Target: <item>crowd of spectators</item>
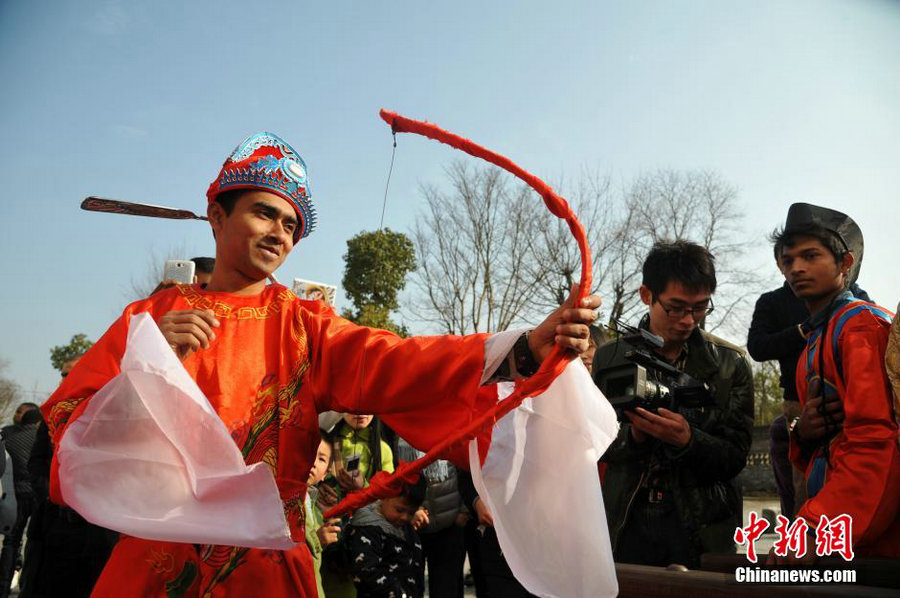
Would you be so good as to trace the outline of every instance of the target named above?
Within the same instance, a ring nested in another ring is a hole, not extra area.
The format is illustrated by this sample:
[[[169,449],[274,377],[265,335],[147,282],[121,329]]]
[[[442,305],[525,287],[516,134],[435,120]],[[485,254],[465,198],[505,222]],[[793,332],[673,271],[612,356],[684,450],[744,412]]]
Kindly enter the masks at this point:
[[[783,516],[802,519],[814,531],[821,515],[849,514],[853,519],[852,541],[857,554],[900,558],[900,458],[896,418],[900,380],[900,325],[890,312],[874,304],[856,282],[862,259],[862,232],[847,215],[805,204],[795,204],[772,240],[776,264],[786,282],[757,300],[746,349],[755,360],[778,360],[785,408],[771,426],[772,465]],[[639,295],[646,309],[637,327],[661,339],[655,357],[702,384],[709,394],[704,403],[622,409],[619,434],[598,465],[615,561],[643,565],[700,567],[702,554],[735,552],[734,532],[742,525],[742,493],[736,478],[747,463],[754,417],[754,377],[745,351],[703,329],[717,286],[715,258],[705,247],[686,241],[658,242],[645,258]],[[423,455],[371,414],[320,414],[321,441],[307,481],[305,542],[314,559],[319,593],[327,597],[424,596],[462,598],[467,561],[478,598],[530,596],[508,567],[489,512],[466,470],[442,459],[429,466],[416,484],[407,484],[399,496],[376,502],[343,519],[326,520],[322,514],[348,494],[366,487],[377,472],[393,472],[399,463]],[[37,405],[23,402],[1,436],[12,467],[16,512],[6,529],[0,561],[0,598],[8,596],[16,569],[20,569],[20,596],[88,596],[118,535],[90,524],[69,508],[49,502],[47,485],[53,450]],[[589,350],[581,358],[599,386],[605,364],[623,360],[630,347],[614,339],[616,332],[592,326]],[[212,272],[210,258],[198,258],[198,277]],[[798,555],[776,558],[780,562],[802,560]],[[62,368],[64,377],[77,358]],[[22,535],[28,535],[22,559]]]

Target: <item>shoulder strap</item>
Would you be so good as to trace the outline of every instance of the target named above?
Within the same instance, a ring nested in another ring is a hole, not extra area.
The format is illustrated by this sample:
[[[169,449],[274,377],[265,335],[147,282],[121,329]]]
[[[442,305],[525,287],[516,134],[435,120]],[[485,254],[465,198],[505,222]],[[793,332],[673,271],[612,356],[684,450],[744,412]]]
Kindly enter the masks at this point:
[[[831,343],[835,368],[838,377],[842,380],[843,375],[842,368],[842,362],[838,340],[844,325],[850,318],[864,311],[868,311],[877,318],[881,319],[891,326],[893,317],[889,311],[874,304],[856,299],[839,311],[828,325],[831,329]],[[894,421],[900,425],[900,399],[889,379],[888,386],[890,405]],[[898,434],[897,441],[898,447],[900,447],[900,434]],[[887,368],[886,364],[882,362],[881,366]]]
[[[892,319],[890,312],[874,304],[860,300],[854,300],[839,309],[831,319],[828,325],[830,332],[830,339],[834,362],[838,378],[843,379],[842,362],[838,340],[845,324],[854,316],[864,311],[868,311],[876,317],[881,319],[890,324]]]

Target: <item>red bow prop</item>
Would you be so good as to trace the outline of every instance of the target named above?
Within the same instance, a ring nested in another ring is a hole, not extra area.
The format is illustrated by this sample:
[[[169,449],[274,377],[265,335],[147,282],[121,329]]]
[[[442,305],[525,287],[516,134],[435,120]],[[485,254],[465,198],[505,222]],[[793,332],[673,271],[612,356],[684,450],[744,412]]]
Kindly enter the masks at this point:
[[[568,361],[562,348],[556,345],[535,374],[517,382],[514,392],[474,420],[469,426],[438,444],[416,461],[401,464],[393,475],[382,472],[375,473],[366,489],[352,493],[323,515],[326,519],[352,512],[378,499],[400,495],[404,483],[414,483],[422,470],[461,443],[466,443],[491,427],[506,414],[520,405],[524,399],[544,392],[567,365]],[[382,109],[380,117],[391,126],[393,132],[415,133],[441,142],[498,166],[525,182],[541,196],[550,212],[567,223],[579,246],[581,257],[581,275],[576,301],[577,306],[591,287],[591,257],[584,229],[565,200],[554,192],[544,181],[524,170],[507,158],[427,122],[413,120]]]

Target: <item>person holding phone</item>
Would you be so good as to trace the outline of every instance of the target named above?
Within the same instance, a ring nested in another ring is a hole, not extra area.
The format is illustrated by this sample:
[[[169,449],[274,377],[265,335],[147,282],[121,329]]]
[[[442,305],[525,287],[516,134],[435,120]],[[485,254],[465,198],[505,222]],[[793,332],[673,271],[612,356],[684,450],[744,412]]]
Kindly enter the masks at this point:
[[[209,257],[196,257],[189,260],[166,260],[164,267],[163,280],[152,290],[151,295],[179,284],[197,284],[204,290],[211,279],[215,263],[215,258]]]
[[[394,473],[393,452],[389,444],[382,439],[380,422],[372,415],[360,415],[347,413],[336,427],[334,433],[338,440],[343,463],[343,467],[337,471],[338,480],[345,493],[368,486],[369,479],[378,471]]]
[[[335,426],[331,433],[335,440],[335,477],[339,485],[338,492],[332,495],[329,487],[321,488],[319,492],[321,506],[326,508],[337,504],[338,500],[350,492],[366,487],[372,476],[379,471],[394,472],[393,452],[389,444],[381,439],[381,423],[372,414],[357,414],[345,413],[342,418]],[[338,546],[324,553],[322,572],[322,583],[327,597],[356,597],[356,588],[353,581],[352,568],[342,561],[342,546]]]

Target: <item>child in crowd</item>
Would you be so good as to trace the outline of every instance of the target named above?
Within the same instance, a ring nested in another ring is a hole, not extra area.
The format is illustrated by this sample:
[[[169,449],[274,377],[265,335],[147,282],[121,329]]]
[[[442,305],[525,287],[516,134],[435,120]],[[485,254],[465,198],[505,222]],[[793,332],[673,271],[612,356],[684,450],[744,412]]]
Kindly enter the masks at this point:
[[[457,469],[448,461],[440,459],[425,468],[421,474],[426,484],[425,500],[413,519],[412,526],[419,534],[428,571],[428,594],[430,598],[462,598],[464,593],[464,568],[466,553],[464,529],[469,517],[459,492]],[[410,462],[425,455],[398,437],[397,452],[400,462]]]
[[[324,484],[320,485],[317,505],[322,512],[335,505],[340,498],[353,491],[366,487],[372,476],[379,471],[394,472],[393,452],[390,447],[381,437],[381,423],[371,415],[359,415],[346,413],[331,431],[334,449],[333,457],[335,474],[339,487],[337,491]],[[325,595],[329,598],[352,598],[357,595],[351,575],[351,565],[347,563],[345,546],[339,543],[324,553],[321,574]]]
[[[380,500],[357,511],[354,515],[348,531],[348,546],[352,563],[354,580],[359,598],[421,598],[424,594],[424,566],[422,545],[411,524],[425,497],[427,483],[421,476],[416,484],[407,484],[399,496]]]
[[[322,556],[322,549],[338,541],[340,530],[339,519],[331,519],[327,523],[323,521],[322,513],[315,504],[315,497],[318,491],[316,485],[322,482],[329,470],[332,463],[333,438],[323,431],[314,462],[310,470],[307,483],[308,491],[305,499],[306,519],[306,542],[313,557],[315,574],[319,596],[325,596],[320,571]]]

